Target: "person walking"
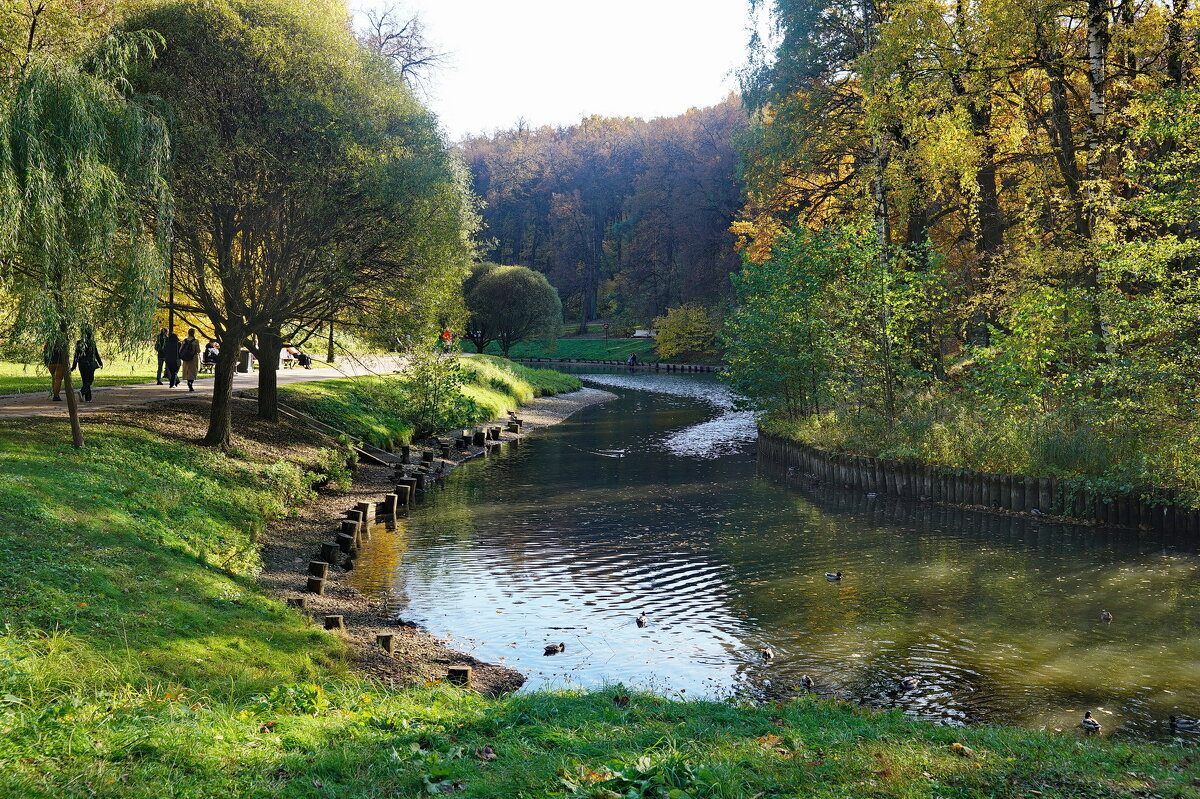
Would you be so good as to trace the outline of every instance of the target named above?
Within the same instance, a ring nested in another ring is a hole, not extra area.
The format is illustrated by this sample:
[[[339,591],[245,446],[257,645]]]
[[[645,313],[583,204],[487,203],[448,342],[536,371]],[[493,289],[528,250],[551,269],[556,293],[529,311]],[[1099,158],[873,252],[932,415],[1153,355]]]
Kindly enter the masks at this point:
[[[167,328],[162,328],[156,337],[154,345],[157,356],[157,374],[156,379],[158,385],[162,385],[163,381],[165,362],[163,352],[168,339],[168,332]]]
[[[91,402],[93,398],[92,389],[96,370],[104,367],[90,326],[84,325],[81,330],[81,338],[77,341],[74,352],[74,357],[70,368],[79,370],[81,380],[80,395],[84,401]]]
[[[173,388],[179,384],[179,378],[181,343],[176,333],[170,332],[160,354],[165,369],[169,387]]]
[[[43,349],[43,361],[50,374],[52,381],[51,397],[52,401],[59,402],[63,401],[60,393],[67,366],[67,343],[57,344],[46,342]]]
[[[182,366],[182,380],[187,382],[189,390],[194,392],[194,382],[197,378],[200,365],[201,346],[196,337],[196,330],[192,327],[188,332],[188,337],[180,344],[180,359]]]

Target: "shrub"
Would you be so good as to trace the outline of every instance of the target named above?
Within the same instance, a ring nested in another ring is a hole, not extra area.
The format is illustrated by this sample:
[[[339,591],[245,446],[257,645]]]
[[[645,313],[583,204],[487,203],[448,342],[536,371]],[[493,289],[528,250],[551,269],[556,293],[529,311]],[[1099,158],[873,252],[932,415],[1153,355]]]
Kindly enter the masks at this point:
[[[653,326],[659,330],[656,347],[661,358],[684,358],[685,359],[703,356],[711,356],[715,354],[717,335],[717,326],[707,309],[702,306],[686,304],[669,310],[666,315],[655,319]]]

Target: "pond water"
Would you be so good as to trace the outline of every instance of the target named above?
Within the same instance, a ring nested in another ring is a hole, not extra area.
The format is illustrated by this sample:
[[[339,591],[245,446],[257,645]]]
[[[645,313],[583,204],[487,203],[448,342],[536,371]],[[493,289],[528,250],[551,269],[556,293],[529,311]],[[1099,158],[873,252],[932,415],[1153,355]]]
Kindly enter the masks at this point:
[[[1167,715],[1200,715],[1200,557],[1195,546],[1164,541],[1155,534],[1045,524],[819,488],[756,462],[753,419],[734,408],[727,390],[712,378],[617,373],[584,376],[588,383],[618,393],[618,400],[586,409],[493,458],[465,465],[393,529],[376,533],[352,575],[356,588],[387,601],[394,613],[484,660],[502,663],[527,674],[527,688],[621,683],[684,696],[770,695],[791,690],[808,674],[819,693],[834,694],[949,724],[987,721],[1072,730],[1088,708],[1102,721],[1107,735],[1168,739]],[[911,674],[923,680],[917,690],[904,691],[898,680]],[[565,642],[563,654],[544,656],[546,644]],[[641,611],[650,619],[643,629],[634,622]],[[824,575],[844,571],[838,583]]]

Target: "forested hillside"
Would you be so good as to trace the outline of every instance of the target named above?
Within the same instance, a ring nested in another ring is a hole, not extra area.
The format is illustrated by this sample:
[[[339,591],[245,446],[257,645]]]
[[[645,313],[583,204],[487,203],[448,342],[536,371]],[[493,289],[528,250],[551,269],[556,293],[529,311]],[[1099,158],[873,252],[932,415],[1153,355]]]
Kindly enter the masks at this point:
[[[1145,3],[910,0],[900,5],[777,0],[766,4],[774,25],[753,56],[745,88],[753,119],[745,153],[749,218],[737,224],[747,258],[739,311],[728,333],[738,386],[771,413],[772,422],[825,446],[881,451],[978,468],[1087,476],[1125,486],[1151,481],[1195,486],[1196,391],[1200,384],[1200,297],[1197,293],[1200,98],[1195,81],[1196,14],[1184,0]]]
[[[545,273],[563,297],[567,317],[582,324],[599,316],[616,316],[631,325],[644,325],[669,308],[690,302],[712,305],[730,294],[728,274],[740,265],[729,226],[742,203],[734,138],[744,127],[745,117],[740,101],[732,97],[717,106],[657,120],[590,117],[571,127],[529,129],[524,127],[466,141],[463,146],[477,192],[484,200],[486,259],[504,264],[521,264]]]

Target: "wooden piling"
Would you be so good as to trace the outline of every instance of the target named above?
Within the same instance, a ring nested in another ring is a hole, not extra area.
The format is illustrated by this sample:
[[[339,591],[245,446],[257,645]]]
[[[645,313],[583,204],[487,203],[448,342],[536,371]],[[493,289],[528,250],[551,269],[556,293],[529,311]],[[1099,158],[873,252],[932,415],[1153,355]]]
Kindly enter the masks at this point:
[[[395,638],[394,634],[388,633],[384,634],[377,634],[376,639],[378,644],[382,650],[390,655],[395,653]]]
[[[327,563],[335,562],[341,551],[337,543],[330,543],[326,542],[321,544],[321,552],[320,559]]]
[[[361,515],[361,520],[364,526],[368,526],[374,522],[375,518],[375,507],[374,503],[367,501],[357,503],[356,509]]]
[[[353,519],[346,519],[341,522],[339,534],[343,536],[349,536],[353,541],[357,542],[361,526],[360,522]]]
[[[307,578],[306,589],[307,592],[319,595],[323,595],[325,590],[326,578],[311,576]]]
[[[307,597],[301,596],[299,597],[291,597],[287,598],[287,606],[298,609],[306,609],[308,605]]]
[[[472,439],[473,446],[484,446],[486,441],[486,433],[477,429],[473,434]]]
[[[308,575],[317,577],[323,579],[327,578],[329,563],[325,561],[320,561],[314,560],[309,562],[307,569]]]
[[[348,553],[355,548],[356,539],[355,536],[349,535],[343,533],[338,535],[338,545],[341,552]]]
[[[471,678],[472,670],[470,666],[450,666],[447,670],[447,682],[455,685],[464,686],[469,686]]]
[[[342,615],[326,615],[323,620],[324,622],[324,628],[327,630],[345,630],[344,619]]]

